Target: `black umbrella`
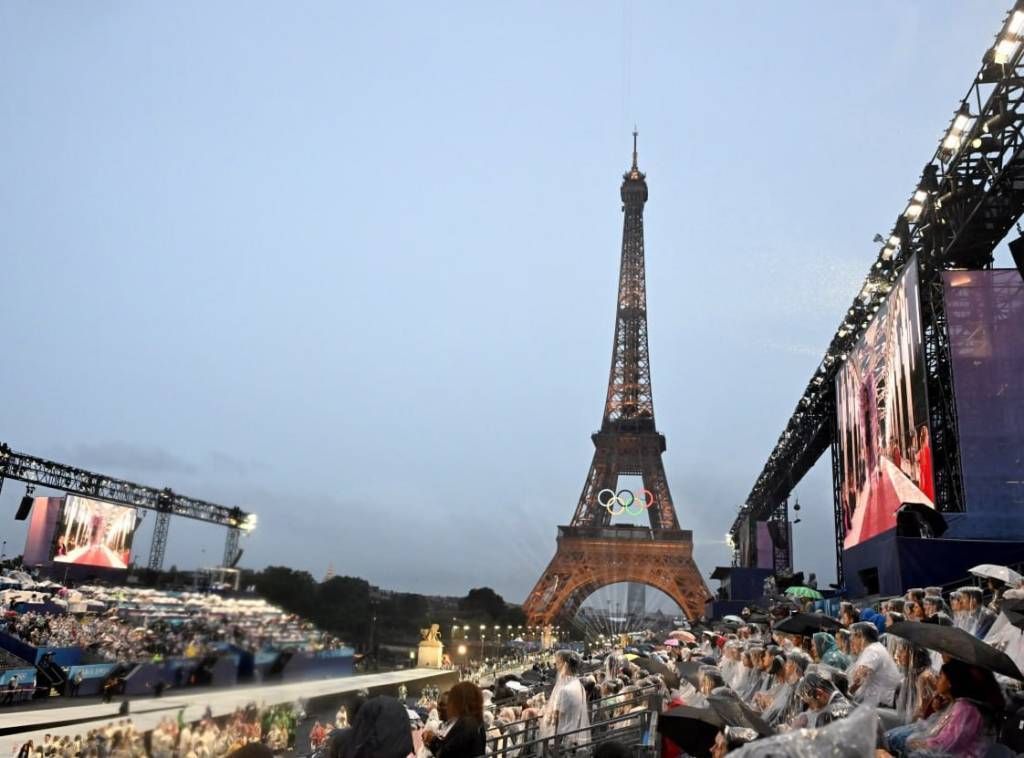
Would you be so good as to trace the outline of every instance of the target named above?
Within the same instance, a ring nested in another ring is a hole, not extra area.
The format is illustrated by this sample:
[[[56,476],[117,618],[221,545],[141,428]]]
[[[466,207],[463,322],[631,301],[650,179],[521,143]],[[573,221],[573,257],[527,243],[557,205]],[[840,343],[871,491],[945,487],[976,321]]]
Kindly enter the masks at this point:
[[[727,725],[734,727],[741,727],[754,730],[761,737],[768,736],[775,733],[771,726],[746,704],[740,700],[736,692],[728,691],[720,694],[710,694],[707,699],[710,706]]]
[[[687,754],[700,757],[709,756],[718,733],[726,724],[712,708],[697,708],[683,705],[670,710],[660,715],[658,719],[658,730]]]
[[[680,661],[675,664],[681,678],[686,680],[695,687],[699,687],[699,670],[703,664],[699,661],[689,661]]]
[[[978,639],[969,633],[959,628],[912,622],[898,622],[886,630],[888,634],[903,638],[922,647],[947,655],[960,661],[981,667],[1017,680],[1024,680],[1024,676],[1013,661],[1005,653]]]
[[[896,512],[899,536],[913,536],[939,538],[947,531],[948,525],[945,519],[934,507],[921,503],[903,503]]]
[[[1005,614],[1012,625],[1024,630],[1024,599],[1012,599],[1010,600],[1004,600],[1000,610]]]
[[[668,666],[655,657],[637,658],[632,662],[636,665],[652,674],[658,674],[662,675],[668,687],[674,688],[679,686],[679,676],[672,671]]]
[[[816,614],[796,613],[791,616],[779,622],[773,627],[775,631],[802,636],[809,636],[822,631],[833,632],[842,628],[842,624],[837,620],[827,616]]]

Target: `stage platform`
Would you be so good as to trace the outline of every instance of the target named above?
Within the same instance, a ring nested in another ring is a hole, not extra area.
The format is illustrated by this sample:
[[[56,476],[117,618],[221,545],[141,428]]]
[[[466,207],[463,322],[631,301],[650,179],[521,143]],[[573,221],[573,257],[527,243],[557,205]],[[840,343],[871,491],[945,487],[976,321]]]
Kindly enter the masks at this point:
[[[457,672],[432,669],[411,669],[405,670],[317,680],[213,689],[192,688],[158,698],[131,698],[129,716],[139,731],[152,730],[165,716],[175,717],[183,709],[186,722],[200,719],[208,706],[215,717],[225,715],[252,702],[265,706],[323,697],[340,696],[367,688],[372,694],[387,694],[403,683],[450,685],[457,681]],[[122,718],[118,713],[123,696],[110,702],[61,707],[32,705],[8,707],[0,711],[0,755],[15,755],[19,746],[29,739],[39,743],[45,734],[58,735],[79,734]],[[410,691],[417,691],[420,687],[410,686]]]

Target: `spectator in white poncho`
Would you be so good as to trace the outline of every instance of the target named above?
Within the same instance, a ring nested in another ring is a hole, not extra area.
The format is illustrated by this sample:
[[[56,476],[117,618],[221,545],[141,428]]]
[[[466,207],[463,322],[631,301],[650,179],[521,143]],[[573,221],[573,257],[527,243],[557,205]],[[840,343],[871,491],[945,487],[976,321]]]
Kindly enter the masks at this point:
[[[589,742],[589,735],[586,730],[589,726],[588,708],[585,690],[577,675],[580,663],[579,657],[571,651],[561,650],[556,653],[555,659],[558,676],[550,697],[545,705],[541,724],[541,733],[543,737],[554,737],[565,735],[559,742],[564,747],[569,747]]]

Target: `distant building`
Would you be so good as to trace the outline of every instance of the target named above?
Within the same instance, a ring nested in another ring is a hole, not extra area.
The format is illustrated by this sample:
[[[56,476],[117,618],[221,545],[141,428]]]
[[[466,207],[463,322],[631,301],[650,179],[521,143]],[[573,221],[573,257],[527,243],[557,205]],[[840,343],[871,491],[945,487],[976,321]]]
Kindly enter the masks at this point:
[[[644,617],[646,613],[646,585],[638,583],[629,583],[627,591],[627,615],[631,617]]]

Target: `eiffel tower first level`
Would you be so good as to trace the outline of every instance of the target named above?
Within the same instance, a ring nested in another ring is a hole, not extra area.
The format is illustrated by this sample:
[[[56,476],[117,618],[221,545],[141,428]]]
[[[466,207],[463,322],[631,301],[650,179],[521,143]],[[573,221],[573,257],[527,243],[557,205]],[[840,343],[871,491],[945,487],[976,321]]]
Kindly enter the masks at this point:
[[[705,603],[711,596],[692,557],[692,532],[680,529],[661,458],[666,448],[665,437],[656,430],[651,382],[647,332],[643,213],[649,190],[643,173],[638,170],[636,138],[634,131],[633,161],[621,184],[624,221],[613,349],[601,429],[592,435],[595,453],[570,525],[558,527],[557,552],[525,602],[523,607],[530,624],[545,626],[560,620],[570,620],[587,597],[602,587],[619,582],[632,582],[654,587],[671,597],[691,620],[703,616]],[[639,493],[618,488],[619,476],[641,477],[643,487]],[[649,527],[612,523],[612,517],[625,514],[649,519]]]

